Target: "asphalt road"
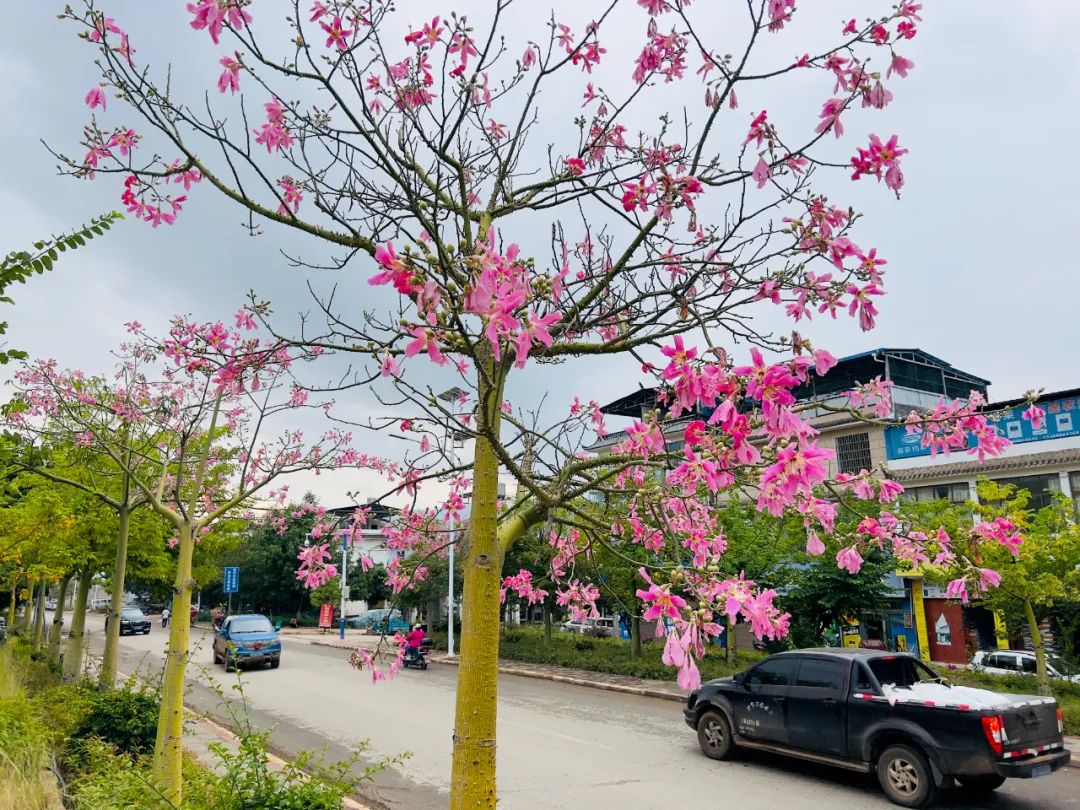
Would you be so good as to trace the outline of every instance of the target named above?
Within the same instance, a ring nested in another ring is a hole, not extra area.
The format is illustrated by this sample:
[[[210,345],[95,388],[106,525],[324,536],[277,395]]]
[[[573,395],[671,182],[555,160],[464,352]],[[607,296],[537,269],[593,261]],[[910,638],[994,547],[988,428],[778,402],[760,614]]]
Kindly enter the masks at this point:
[[[872,777],[746,751],[733,762],[713,762],[700,754],[693,732],[683,723],[677,703],[503,674],[500,679],[498,764],[501,808],[522,809],[629,810],[676,807],[717,807],[851,810],[890,807]],[[386,756],[411,751],[413,758],[379,777],[363,797],[394,810],[445,806],[449,771],[456,668],[434,664],[426,671],[406,670],[393,680],[373,685],[369,677],[350,669],[346,652],[285,638],[281,668],[246,671],[240,677],[254,724],[261,728],[274,728],[273,743],[283,755],[324,747],[329,757],[342,757],[367,737],[372,756]],[[1066,769],[1043,779],[1009,781],[991,797],[972,804],[959,790],[946,795],[940,807],[960,809],[1041,810],[1080,808],[1080,769]],[[209,636],[193,630],[194,664],[189,670],[189,704],[222,718],[222,699],[209,685],[213,680],[229,695],[238,678],[210,665]],[[120,669],[125,672],[160,672],[166,638],[156,619],[152,634],[122,639]],[[102,623],[97,616],[90,623],[92,650],[100,650]]]

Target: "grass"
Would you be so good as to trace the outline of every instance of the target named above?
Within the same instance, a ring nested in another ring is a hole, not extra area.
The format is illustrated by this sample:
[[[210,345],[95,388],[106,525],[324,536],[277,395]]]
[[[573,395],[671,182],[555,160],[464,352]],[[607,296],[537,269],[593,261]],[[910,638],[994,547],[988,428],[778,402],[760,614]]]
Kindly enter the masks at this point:
[[[553,630],[550,645],[544,645],[543,632],[540,628],[511,626],[502,628],[499,658],[510,661],[554,665],[588,671],[675,682],[677,670],[663,664],[661,658],[663,645],[657,642],[642,643],[642,657],[632,658],[629,641],[612,638],[598,638]],[[765,655],[755,651],[739,651],[733,664],[727,664],[725,650],[716,646],[709,646],[699,666],[703,680],[730,675],[743,670]],[[429,635],[437,648],[446,649],[446,633],[434,632]]]
[[[954,684],[987,689],[999,692],[1015,694],[1038,694],[1038,685],[1035,677],[1023,675],[998,675],[967,669],[955,669],[939,666],[939,671]],[[1062,711],[1065,733],[1069,735],[1080,736],[1080,684],[1054,679],[1050,680],[1053,695],[1058,702]]]

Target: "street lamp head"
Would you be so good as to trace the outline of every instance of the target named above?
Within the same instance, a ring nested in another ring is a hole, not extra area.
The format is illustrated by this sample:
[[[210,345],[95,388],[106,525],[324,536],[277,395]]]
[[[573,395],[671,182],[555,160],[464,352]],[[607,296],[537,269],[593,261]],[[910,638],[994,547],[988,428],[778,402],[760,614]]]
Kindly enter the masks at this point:
[[[443,401],[448,402],[460,399],[460,398],[467,393],[459,387],[455,386],[439,394],[437,398]]]

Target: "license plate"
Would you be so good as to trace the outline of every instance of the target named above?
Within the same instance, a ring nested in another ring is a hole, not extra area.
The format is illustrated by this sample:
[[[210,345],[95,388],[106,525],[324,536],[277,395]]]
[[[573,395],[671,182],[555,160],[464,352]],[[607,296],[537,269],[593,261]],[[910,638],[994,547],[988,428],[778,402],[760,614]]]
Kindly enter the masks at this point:
[[[1051,774],[1051,768],[1049,764],[1044,764],[1033,767],[1031,775],[1034,778],[1045,776]]]

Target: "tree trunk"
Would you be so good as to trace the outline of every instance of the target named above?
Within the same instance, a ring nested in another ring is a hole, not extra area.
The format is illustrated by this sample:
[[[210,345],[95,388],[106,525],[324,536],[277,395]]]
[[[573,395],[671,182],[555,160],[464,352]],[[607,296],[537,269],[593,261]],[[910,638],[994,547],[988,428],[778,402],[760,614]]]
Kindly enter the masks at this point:
[[[473,479],[473,503],[470,517],[468,547],[464,556],[464,571],[460,660],[456,698],[450,805],[451,810],[493,810],[496,806],[496,729],[500,603],[499,596],[503,551],[499,536],[497,508],[498,486],[498,461],[486,431],[498,441],[501,394],[499,387],[492,388],[481,375],[478,416],[480,434],[475,443]]]
[[[46,583],[44,579],[40,581],[35,602],[36,607],[35,611],[33,629],[33,639],[32,644],[35,651],[41,648],[44,638],[44,621],[46,609]]]
[[[130,518],[130,510],[125,507],[118,509],[119,524],[113,572],[110,604],[106,622],[105,642],[99,678],[99,689],[103,691],[111,689],[115,686],[120,632],[120,617],[125,589],[126,565]]]
[[[28,594],[28,598],[24,605],[24,610],[19,622],[20,629],[24,635],[28,635],[32,625],[31,623],[32,611],[35,601],[36,592],[32,581],[27,578],[25,584]]]
[[[641,618],[634,614],[631,618],[631,628],[630,649],[632,658],[642,658],[641,624]]]
[[[59,592],[57,596],[57,603],[54,613],[48,639],[48,660],[50,664],[57,665],[60,661],[60,648],[65,605],[68,587],[71,579],[70,574],[62,578],[59,587]]]
[[[188,656],[190,633],[190,609],[193,586],[192,573],[192,561],[194,546],[194,526],[189,522],[180,528],[179,555],[171,611],[169,639],[162,685],[161,702],[153,761],[153,776],[167,800],[178,806],[182,799],[182,749],[184,677]]]
[[[8,610],[7,622],[7,626],[10,630],[14,630],[15,626],[17,600],[18,596],[18,588],[19,582],[17,579],[11,590],[11,599]]]
[[[543,616],[543,646],[547,648],[552,645],[552,620],[550,603],[545,599],[542,606]]]
[[[1053,695],[1047,671],[1046,655],[1041,634],[1030,599],[1024,599],[1024,609],[1036,658],[1036,671],[1039,694],[1046,696]]]
[[[727,620],[726,637],[726,660],[728,664],[734,664],[736,660],[736,656],[735,623],[729,616]]]
[[[77,681],[81,673],[84,649],[85,629],[85,618],[92,578],[89,571],[80,572],[67,646],[63,656],[62,674],[65,681]]]

